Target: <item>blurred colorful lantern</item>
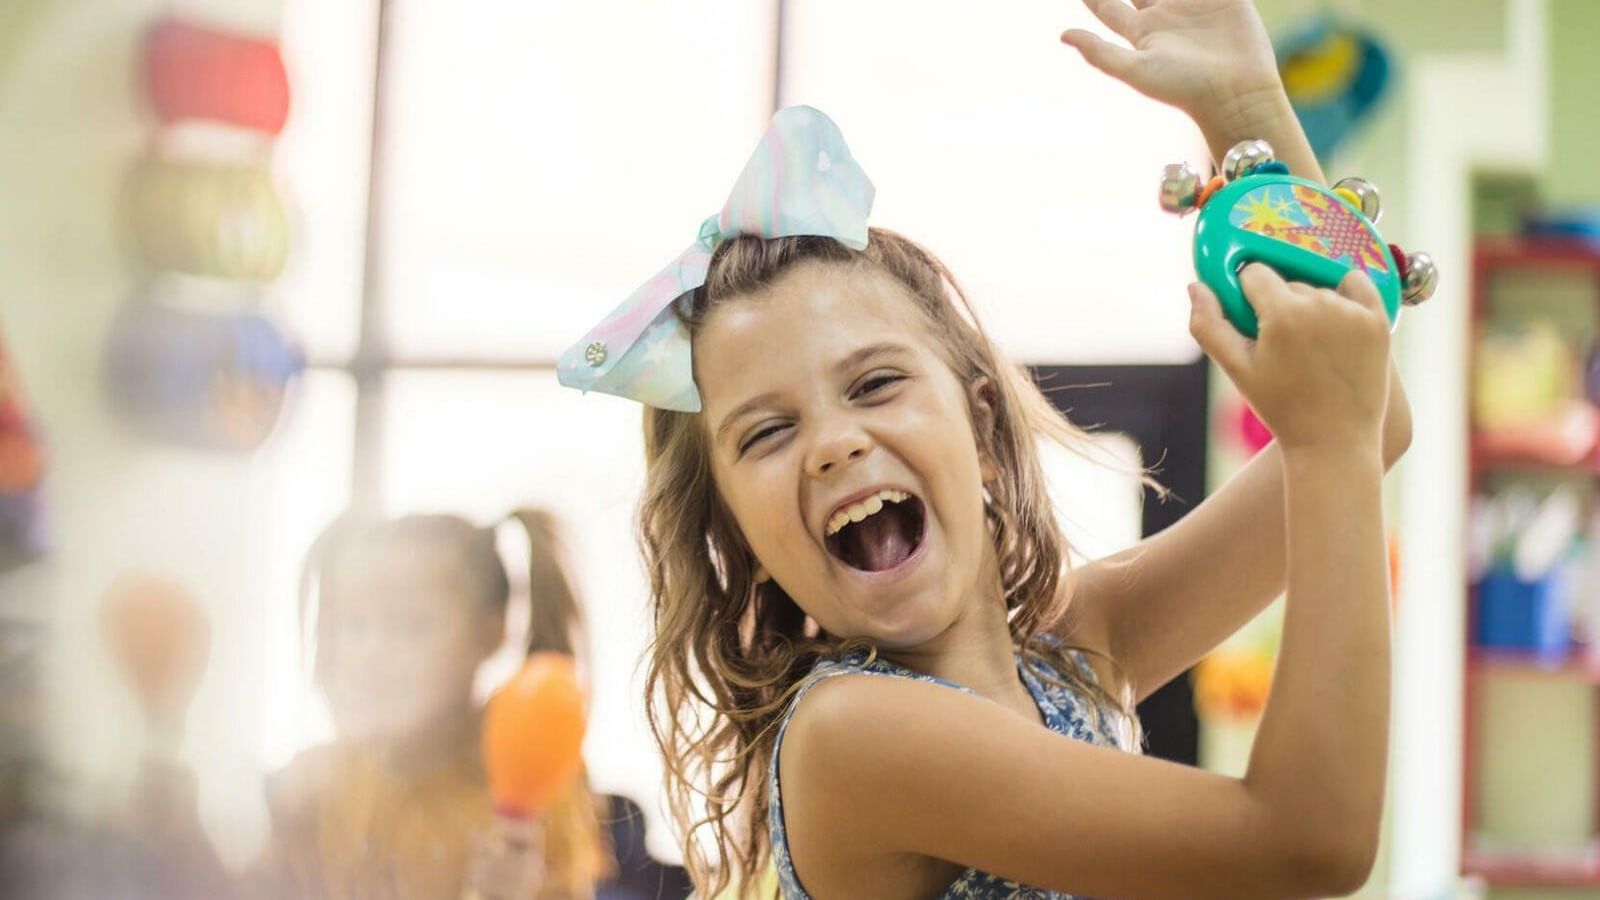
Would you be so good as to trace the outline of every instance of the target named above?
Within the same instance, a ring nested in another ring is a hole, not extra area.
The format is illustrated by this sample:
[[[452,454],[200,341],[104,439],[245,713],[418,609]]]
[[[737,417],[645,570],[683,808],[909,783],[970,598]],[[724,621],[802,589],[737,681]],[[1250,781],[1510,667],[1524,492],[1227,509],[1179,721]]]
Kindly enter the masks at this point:
[[[1365,120],[1385,94],[1391,73],[1389,54],[1370,31],[1352,22],[1324,14],[1277,43],[1276,54],[1284,87],[1317,157],[1326,158]]]
[[[205,276],[255,282],[271,281],[281,273],[289,251],[289,226],[286,210],[267,168],[262,165],[172,160],[148,157],[131,169],[127,184],[127,220],[140,253],[152,267]]]
[[[145,573],[131,572],[119,576],[107,591],[101,607],[101,623],[105,639],[114,658],[147,714],[160,716],[179,715],[186,710],[206,666],[210,645],[210,623],[192,593],[172,578]]]
[[[115,412],[138,429],[157,438],[204,448],[240,450],[255,449],[269,436],[278,420],[291,382],[305,369],[304,355],[268,319],[256,312],[207,313],[169,307],[147,298],[127,303],[113,324],[105,368],[106,384]]]
[[[144,67],[151,104],[165,123],[190,119],[210,120],[275,135],[285,126],[289,107],[289,84],[280,51],[273,42],[234,35],[170,17],[158,21],[147,33],[144,46]]]

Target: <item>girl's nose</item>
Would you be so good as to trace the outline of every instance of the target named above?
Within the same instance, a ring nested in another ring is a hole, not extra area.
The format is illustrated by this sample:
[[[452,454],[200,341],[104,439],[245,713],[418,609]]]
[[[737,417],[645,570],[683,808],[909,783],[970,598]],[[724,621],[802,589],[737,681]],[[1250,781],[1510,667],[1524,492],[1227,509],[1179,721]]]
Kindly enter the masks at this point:
[[[832,474],[846,463],[864,456],[870,448],[870,439],[859,428],[850,425],[833,429],[814,444],[806,461],[806,472],[813,477],[822,477]]]

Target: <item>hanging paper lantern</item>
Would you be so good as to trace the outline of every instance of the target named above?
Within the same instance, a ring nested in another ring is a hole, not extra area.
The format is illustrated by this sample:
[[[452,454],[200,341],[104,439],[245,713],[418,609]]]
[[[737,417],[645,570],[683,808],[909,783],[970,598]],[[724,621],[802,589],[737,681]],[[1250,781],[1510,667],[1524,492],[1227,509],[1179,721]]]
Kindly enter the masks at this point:
[[[128,303],[113,323],[105,369],[107,388],[114,410],[129,424],[156,438],[204,448],[246,451],[258,447],[271,433],[280,416],[291,382],[306,368],[303,354],[267,318],[254,312],[208,313],[168,307],[149,298]]]
[[[156,23],[147,34],[144,46],[144,66],[151,103],[164,123],[190,119],[213,120],[275,135],[283,129],[289,110],[289,85],[279,47],[268,41],[239,36],[168,17]]]
[[[581,747],[585,729],[584,699],[577,680],[574,662],[569,655],[552,652],[532,653],[520,672],[488,701],[483,728],[483,748],[490,789],[497,811],[506,816],[531,817],[539,815],[578,775],[582,767]]]
[[[0,569],[10,568],[37,558],[47,549],[42,508],[42,484],[46,466],[44,449],[34,430],[28,405],[17,373],[7,355],[4,341],[0,339]]]
[[[285,207],[265,166],[165,160],[151,157],[140,162],[130,173],[127,190],[128,221],[141,254],[155,268],[229,279],[265,282],[276,278],[283,269],[289,248],[289,226]]]
[[[1387,90],[1391,68],[1388,53],[1369,30],[1332,16],[1321,16],[1277,44],[1276,55],[1285,89],[1316,156],[1326,158],[1368,117]]]
[[[132,572],[119,576],[104,595],[101,608],[101,626],[111,654],[147,714],[179,717],[187,708],[207,664],[210,644],[210,623],[193,594],[174,579],[151,574]]]

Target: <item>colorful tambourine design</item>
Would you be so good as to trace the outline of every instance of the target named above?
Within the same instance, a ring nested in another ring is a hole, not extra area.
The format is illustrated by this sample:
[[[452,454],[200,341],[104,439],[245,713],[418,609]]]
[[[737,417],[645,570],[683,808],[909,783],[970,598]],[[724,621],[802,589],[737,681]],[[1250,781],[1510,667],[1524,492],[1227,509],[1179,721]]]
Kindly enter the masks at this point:
[[[1407,254],[1394,244],[1385,244],[1374,224],[1381,214],[1377,189],[1362,179],[1346,178],[1331,188],[1289,175],[1286,165],[1275,160],[1270,144],[1254,139],[1237,144],[1226,154],[1222,173],[1201,186],[1198,174],[1185,164],[1168,166],[1163,175],[1160,200],[1164,209],[1181,215],[1199,209],[1194,241],[1194,261],[1197,278],[1215,292],[1225,314],[1243,335],[1256,337],[1258,321],[1239,284],[1239,269],[1255,261],[1270,266],[1286,279],[1329,288],[1336,287],[1351,269],[1363,269],[1377,287],[1391,323],[1396,323],[1401,304],[1416,305],[1430,297],[1438,282],[1435,267],[1426,253]]]

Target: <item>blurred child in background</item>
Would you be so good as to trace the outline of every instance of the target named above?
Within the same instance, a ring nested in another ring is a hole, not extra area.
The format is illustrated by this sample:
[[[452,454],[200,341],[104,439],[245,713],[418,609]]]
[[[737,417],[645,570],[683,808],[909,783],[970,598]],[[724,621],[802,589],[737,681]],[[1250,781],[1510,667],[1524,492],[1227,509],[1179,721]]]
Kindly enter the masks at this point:
[[[413,898],[509,900],[587,900],[613,867],[588,788],[581,778],[536,821],[517,825],[494,815],[480,745],[482,710],[472,694],[478,669],[504,643],[511,584],[496,544],[496,527],[478,528],[457,516],[407,516],[373,521],[347,516],[334,521],[310,548],[302,578],[301,607],[312,648],[312,674],[333,718],[334,741],[303,751],[266,782],[272,829],[269,847],[237,887],[247,897]],[[530,546],[530,626],[524,652],[574,653],[581,631],[578,602],[558,560],[554,519],[542,511],[516,511],[508,516],[525,530]],[[177,790],[182,781],[164,777],[141,790],[152,831],[160,832],[174,866],[193,849],[178,837],[199,830],[170,825],[195,816],[194,792]]]
[[[451,515],[412,515],[373,523],[341,518],[318,537],[306,561],[302,608],[314,612],[314,680],[326,696],[336,735],[334,742],[302,752],[268,783],[274,830],[262,877],[275,895],[402,898],[491,897],[587,898],[609,869],[592,798],[581,780],[528,830],[515,835],[495,826],[480,749],[481,711],[471,694],[478,667],[503,644],[510,583],[496,544],[494,527],[480,528]],[[526,650],[573,653],[581,620],[573,591],[559,563],[553,518],[540,511],[518,511],[509,516],[526,530],[531,546],[530,588],[531,624]]]

